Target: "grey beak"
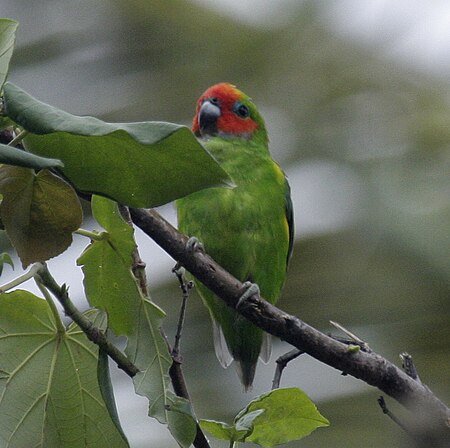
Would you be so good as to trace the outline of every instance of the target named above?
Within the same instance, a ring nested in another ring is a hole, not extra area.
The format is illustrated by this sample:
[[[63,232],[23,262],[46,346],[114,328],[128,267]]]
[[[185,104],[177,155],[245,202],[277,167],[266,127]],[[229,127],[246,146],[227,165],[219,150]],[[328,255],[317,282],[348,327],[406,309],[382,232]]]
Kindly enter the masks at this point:
[[[199,124],[200,132],[202,136],[213,136],[217,134],[217,119],[221,116],[221,111],[219,106],[211,103],[208,99],[202,105],[199,112]]]

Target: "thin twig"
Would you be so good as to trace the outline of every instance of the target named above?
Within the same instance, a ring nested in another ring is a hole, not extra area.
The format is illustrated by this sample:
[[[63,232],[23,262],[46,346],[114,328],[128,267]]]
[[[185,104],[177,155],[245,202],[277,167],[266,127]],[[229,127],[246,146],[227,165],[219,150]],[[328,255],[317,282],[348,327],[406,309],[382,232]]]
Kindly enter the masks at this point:
[[[367,352],[371,351],[369,345],[364,341],[352,332],[340,324],[334,321],[330,320],[330,324],[341,331],[349,337],[354,343],[365,351]]]
[[[274,376],[272,383],[272,390],[279,388],[282,374],[288,363],[304,353],[304,352],[296,348],[280,356],[276,361],[276,365],[277,364]]]
[[[381,396],[377,399],[377,401],[384,414],[386,415],[393,421],[403,430],[408,434],[411,435],[411,432],[407,425],[400,421],[400,419],[393,414],[388,408],[384,398],[385,397]]]
[[[23,129],[6,145],[14,147],[18,145],[28,133],[28,131],[24,129]]]
[[[189,296],[189,292],[193,285],[193,281],[186,281],[184,273],[184,268],[181,268],[178,264],[171,270],[176,276],[179,282],[182,293],[182,301],[180,309],[178,322],[177,326],[177,330],[175,336],[174,345],[171,352],[173,358],[178,358],[180,355],[180,344],[181,338],[185,317],[187,304]]]
[[[83,331],[89,339],[107,353],[128,376],[133,377],[140,371],[128,358],[107,339],[103,331],[98,328],[75,307],[69,296],[65,285],[59,286],[51,275],[47,267],[44,263],[35,263],[40,267],[36,275],[41,283],[52,293],[62,306],[65,312]]]

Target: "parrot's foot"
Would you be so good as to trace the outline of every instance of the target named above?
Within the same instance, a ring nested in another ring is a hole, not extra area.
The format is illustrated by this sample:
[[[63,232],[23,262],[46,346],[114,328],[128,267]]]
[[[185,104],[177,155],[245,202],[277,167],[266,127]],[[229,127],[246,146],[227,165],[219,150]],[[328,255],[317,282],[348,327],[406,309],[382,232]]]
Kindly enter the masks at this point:
[[[195,237],[189,237],[189,238],[186,244],[186,249],[192,252],[197,252],[197,251],[205,253],[203,252],[205,252],[203,244]]]
[[[243,305],[247,299],[255,294],[260,294],[260,290],[259,286],[255,283],[252,283],[248,281],[247,281],[243,283],[243,286],[247,288],[246,290],[241,296],[238,301],[236,305],[236,309],[238,309],[243,306]]]

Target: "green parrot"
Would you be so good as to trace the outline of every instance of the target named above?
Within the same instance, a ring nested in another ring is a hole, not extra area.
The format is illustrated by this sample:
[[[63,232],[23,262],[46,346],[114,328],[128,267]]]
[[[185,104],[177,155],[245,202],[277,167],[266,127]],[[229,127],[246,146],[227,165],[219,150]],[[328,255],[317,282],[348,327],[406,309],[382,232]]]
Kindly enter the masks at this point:
[[[293,244],[293,216],[289,185],[282,170],[269,154],[267,133],[264,121],[250,98],[231,84],[221,83],[208,88],[198,100],[192,131],[235,182],[236,187],[232,189],[220,188],[209,188],[190,195],[177,201],[178,223],[180,231],[199,240],[209,255],[242,282],[257,283],[262,297],[274,304],[278,300],[285,280],[287,267]],[[251,388],[258,358],[268,363],[271,350],[271,337],[229,307],[200,282],[197,288],[212,317],[215,353],[223,367],[228,367],[235,360],[238,373],[245,390]]]

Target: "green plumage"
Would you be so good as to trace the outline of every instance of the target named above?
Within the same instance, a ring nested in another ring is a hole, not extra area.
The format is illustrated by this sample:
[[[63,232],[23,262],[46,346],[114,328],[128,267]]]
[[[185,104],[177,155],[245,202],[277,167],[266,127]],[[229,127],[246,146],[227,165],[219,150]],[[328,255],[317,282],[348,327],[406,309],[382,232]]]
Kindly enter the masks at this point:
[[[252,119],[258,123],[258,129],[250,138],[232,135],[214,136],[206,139],[203,143],[230,176],[236,185],[235,189],[213,188],[198,192],[177,201],[179,228],[181,232],[198,238],[203,244],[206,251],[221,265],[240,280],[257,283],[263,297],[272,303],[277,302],[285,280],[287,263],[292,246],[292,210],[289,194],[289,187],[282,171],[270,157],[264,123],[251,102],[245,97],[245,104],[251,106]],[[231,361],[220,332],[221,328],[229,352],[237,363],[241,379],[246,389],[251,386],[259,354],[266,362],[270,354],[270,341],[262,331],[226,305],[203,285],[198,283],[198,289],[214,321],[219,325],[215,327],[215,348],[222,365],[227,366]]]

